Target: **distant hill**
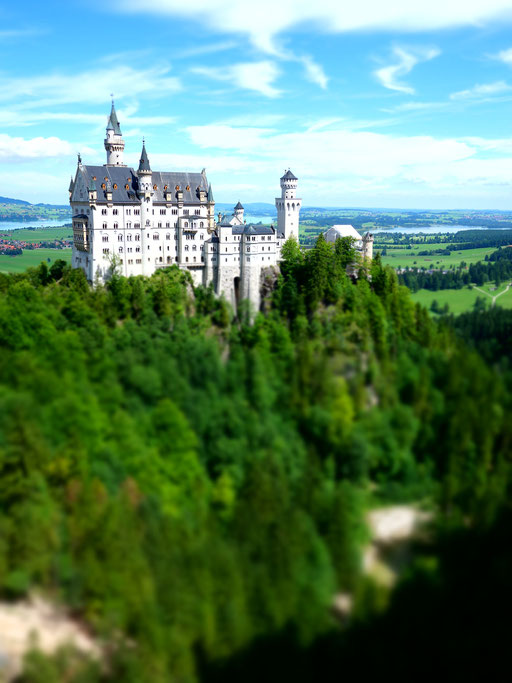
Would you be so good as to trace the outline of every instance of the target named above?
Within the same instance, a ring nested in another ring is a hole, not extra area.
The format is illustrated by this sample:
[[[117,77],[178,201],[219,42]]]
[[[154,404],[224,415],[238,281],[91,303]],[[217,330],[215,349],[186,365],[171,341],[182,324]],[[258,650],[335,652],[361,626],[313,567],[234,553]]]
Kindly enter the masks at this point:
[[[17,199],[9,198],[1,196],[0,197],[0,204],[11,204],[26,205],[30,205],[30,203],[26,201]]]

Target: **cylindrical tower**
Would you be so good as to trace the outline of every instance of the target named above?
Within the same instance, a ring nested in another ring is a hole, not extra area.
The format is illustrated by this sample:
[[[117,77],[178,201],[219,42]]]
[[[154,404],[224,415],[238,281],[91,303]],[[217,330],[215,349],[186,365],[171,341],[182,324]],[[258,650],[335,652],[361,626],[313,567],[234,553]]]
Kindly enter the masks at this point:
[[[296,197],[296,193],[298,182],[297,177],[289,170],[280,178],[281,192],[281,197],[275,199],[278,217],[278,233],[284,235],[284,240],[293,235],[297,241],[299,241],[299,216],[302,200]]]

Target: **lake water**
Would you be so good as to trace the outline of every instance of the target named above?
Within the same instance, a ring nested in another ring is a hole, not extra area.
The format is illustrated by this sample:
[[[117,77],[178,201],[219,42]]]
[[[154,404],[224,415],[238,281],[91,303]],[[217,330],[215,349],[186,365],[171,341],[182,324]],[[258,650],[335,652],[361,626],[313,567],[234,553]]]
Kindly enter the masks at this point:
[[[13,230],[21,228],[38,227],[59,227],[67,223],[71,223],[71,216],[68,221],[64,219],[56,220],[38,220],[22,222],[20,221],[0,221],[0,232],[4,231]]]

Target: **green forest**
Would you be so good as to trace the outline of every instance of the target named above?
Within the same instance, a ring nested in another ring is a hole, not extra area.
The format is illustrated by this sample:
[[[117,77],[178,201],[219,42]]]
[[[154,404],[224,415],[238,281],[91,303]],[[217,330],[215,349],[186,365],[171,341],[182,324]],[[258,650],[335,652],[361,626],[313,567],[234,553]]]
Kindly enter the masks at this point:
[[[66,605],[104,645],[107,661],[98,662],[64,651],[52,657],[31,653],[19,680],[25,683],[124,681],[129,683],[341,680],[352,671],[392,671],[395,681],[419,680],[442,659],[462,673],[478,673],[479,655],[493,667],[505,661],[497,615],[511,606],[506,586],[511,569],[509,512],[512,432],[511,312],[495,309],[437,321],[411,299],[410,292],[378,257],[351,272],[356,255],[349,239],[329,244],[321,237],[305,252],[291,239],[284,245],[281,272],[263,311],[254,316],[243,303],[235,313],[208,288],[193,287],[189,274],[171,266],[147,278],[114,276],[106,285],[89,286],[82,273],[60,260],[15,274],[0,274],[0,587],[2,601],[16,601],[36,589]],[[385,610],[379,590],[361,570],[361,553],[368,536],[363,514],[373,506],[412,500],[435,513],[435,536],[417,555]],[[334,593],[348,591],[356,601],[351,625],[340,624],[330,611]]]

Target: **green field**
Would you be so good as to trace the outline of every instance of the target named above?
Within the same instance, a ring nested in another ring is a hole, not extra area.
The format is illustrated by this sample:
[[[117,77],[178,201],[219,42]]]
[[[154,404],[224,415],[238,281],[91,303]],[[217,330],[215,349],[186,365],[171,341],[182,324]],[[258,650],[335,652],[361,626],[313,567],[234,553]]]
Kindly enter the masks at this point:
[[[19,241],[35,242],[59,240],[68,238],[72,240],[73,234],[71,226],[65,227],[44,227],[33,229],[22,228],[13,230],[6,230],[2,231],[0,222],[0,237],[4,239],[21,240]]]
[[[452,266],[457,266],[463,261],[468,264],[472,264],[484,260],[486,255],[493,253],[497,249],[492,247],[471,249],[456,251],[452,251],[450,255],[433,254],[429,256],[418,256],[418,251],[426,251],[425,245],[413,245],[411,249],[394,249],[388,248],[386,255],[382,257],[383,263],[394,268],[403,267],[409,267],[446,269]],[[439,247],[448,247],[451,245],[439,245]],[[380,250],[376,246],[375,251]]]
[[[35,249],[33,250],[26,250],[20,255],[14,256],[0,255],[0,272],[10,272],[17,273],[22,272],[29,267],[37,266],[43,261],[50,264],[59,259],[65,260],[71,264],[71,249]]]
[[[501,285],[493,292],[494,283],[487,283],[481,287],[469,289],[466,287],[457,290],[451,289],[434,291],[422,289],[412,294],[412,299],[430,309],[433,301],[436,300],[441,308],[448,304],[450,313],[457,315],[464,312],[472,310],[476,300],[479,297],[485,301],[488,307],[492,306],[493,297],[497,297],[495,301],[495,305],[505,308],[512,309],[512,287],[506,291],[508,283]]]

